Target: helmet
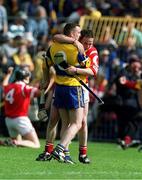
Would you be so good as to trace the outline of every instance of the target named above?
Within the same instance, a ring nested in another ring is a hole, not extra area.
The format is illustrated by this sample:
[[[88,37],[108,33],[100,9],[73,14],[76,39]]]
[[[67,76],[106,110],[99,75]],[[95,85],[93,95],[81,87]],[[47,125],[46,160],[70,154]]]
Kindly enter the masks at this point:
[[[23,68],[16,70],[15,75],[15,79],[18,80],[23,80],[27,77],[31,77],[31,72],[25,69],[21,69]]]

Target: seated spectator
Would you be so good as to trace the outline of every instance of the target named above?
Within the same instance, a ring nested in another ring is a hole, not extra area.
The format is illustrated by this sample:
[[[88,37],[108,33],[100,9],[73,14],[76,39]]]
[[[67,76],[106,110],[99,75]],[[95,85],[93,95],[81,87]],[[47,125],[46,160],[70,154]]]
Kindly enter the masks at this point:
[[[9,17],[8,22],[9,24],[13,23],[14,19],[17,18],[17,15],[20,10],[21,12],[21,0],[11,0],[7,1],[6,5],[8,16]]]
[[[16,66],[24,65],[28,65],[30,69],[30,71],[33,71],[34,69],[34,64],[31,56],[28,52],[27,45],[27,41],[23,38],[22,38],[19,36],[18,35],[15,39],[14,44],[15,42],[15,46],[19,49],[18,50],[15,54],[13,54],[12,58],[15,65]]]
[[[67,19],[68,22],[79,22],[81,16],[86,15],[90,16],[97,19],[101,17],[102,13],[101,15],[101,12],[96,9],[97,8],[92,7],[92,4],[88,3],[83,5],[79,7],[77,8],[79,9],[74,10]]]
[[[15,18],[13,22],[12,21],[10,25],[9,23],[9,28],[8,35],[12,38],[17,37],[15,36],[19,36],[23,37],[26,31],[27,33],[28,29],[28,24],[27,26],[28,16],[22,11],[18,11],[18,13],[17,13]]]
[[[137,47],[136,42],[136,38],[134,36],[130,35],[127,39],[127,40],[125,45],[119,46],[118,50],[118,54],[121,60],[124,64],[127,63],[128,57],[133,54],[136,54],[140,57],[142,57],[142,51],[141,47]]]
[[[112,46],[115,48],[118,48],[118,46],[116,42],[112,37],[111,31],[111,27],[110,26],[106,26],[103,30],[102,35],[100,40],[101,42],[101,44],[103,44],[107,47],[111,45]]]
[[[1,66],[0,70],[0,74],[3,76],[5,76],[5,75],[7,72],[9,66],[14,66],[14,65],[13,61],[7,58],[6,54],[2,51],[0,53],[0,68]]]
[[[36,13],[37,9],[40,5],[41,1],[39,0],[33,0],[29,1],[23,2],[22,6],[22,10],[29,16],[27,17],[34,17]]]
[[[127,39],[127,37],[131,36],[132,38],[133,36],[136,42],[137,47],[138,46],[142,46],[142,33],[140,29],[137,29],[135,25],[136,25],[134,21],[132,21],[132,19],[131,15],[126,15],[127,21],[128,19],[128,24],[123,26],[122,29],[122,30],[119,36],[119,41],[118,39],[119,43],[123,44],[122,43],[124,44],[126,39]]]

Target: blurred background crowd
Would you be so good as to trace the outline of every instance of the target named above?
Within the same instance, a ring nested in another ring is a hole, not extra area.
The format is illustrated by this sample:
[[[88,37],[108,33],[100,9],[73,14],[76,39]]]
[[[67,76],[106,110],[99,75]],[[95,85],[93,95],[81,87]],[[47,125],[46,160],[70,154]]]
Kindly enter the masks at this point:
[[[29,68],[32,73],[32,84],[37,85],[41,79],[42,72],[40,71],[42,64],[42,59],[38,56],[40,51],[46,51],[52,42],[53,35],[57,33],[61,33],[65,23],[70,22],[75,22],[80,23],[80,18],[85,15],[89,16],[96,19],[106,16],[113,17],[124,17],[129,16],[137,18],[142,17],[142,0],[130,0],[128,1],[124,0],[118,1],[120,0],[0,0],[0,81],[1,83],[10,66],[17,67],[23,65],[29,66]],[[110,30],[108,26],[106,29],[106,35],[102,42],[102,43],[95,41],[94,45],[98,50],[100,62],[100,66],[98,76],[96,80],[90,77],[89,80],[89,87],[100,97],[104,99],[105,104],[101,106],[97,103],[96,99],[90,95],[90,103],[88,119],[89,131],[89,140],[103,140],[112,141],[123,136],[120,132],[124,131],[120,128],[126,125],[126,120],[131,134],[125,134],[125,138],[130,144],[131,140],[141,140],[142,136],[141,135],[141,114],[142,100],[140,96],[141,94],[141,86],[138,91],[130,85],[123,88],[117,83],[119,72],[127,66],[129,66],[127,76],[130,81],[140,82],[142,77],[141,72],[141,65],[137,72],[137,67],[133,67],[133,63],[142,61],[142,52],[141,48],[142,42],[142,32],[137,30],[133,31],[133,36],[129,37],[125,45],[121,46],[112,38],[111,39],[109,32]],[[4,125],[4,118],[2,94],[2,88],[0,88],[0,135],[6,135],[6,129]],[[40,119],[34,117],[32,120],[36,120],[37,122],[33,122],[37,128],[39,136],[43,137],[45,134],[46,125],[47,121],[38,121]],[[131,116],[132,109],[135,110],[135,120],[130,120]],[[33,103],[34,105],[37,112],[38,110],[37,101]],[[122,29],[125,31],[131,28],[126,26]],[[126,102],[128,97],[129,102],[123,104],[121,101]],[[119,35],[120,42],[123,34]],[[136,106],[135,101],[139,101]],[[139,40],[139,46],[136,45]],[[121,92],[125,92],[123,96]],[[119,116],[123,114],[123,118]],[[129,119],[132,123],[128,123]]]

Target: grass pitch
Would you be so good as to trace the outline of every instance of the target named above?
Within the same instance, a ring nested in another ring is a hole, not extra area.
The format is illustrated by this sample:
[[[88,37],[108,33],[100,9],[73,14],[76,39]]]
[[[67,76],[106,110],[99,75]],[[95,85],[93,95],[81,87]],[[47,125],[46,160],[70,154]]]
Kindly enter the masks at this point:
[[[125,150],[121,150],[116,144],[106,143],[99,143],[93,142],[95,143],[89,142],[88,145],[88,154],[91,160],[91,164],[87,165],[79,163],[78,158],[78,142],[71,142],[70,148],[72,159],[77,163],[73,165],[69,164],[59,163],[55,160],[51,160],[50,162],[41,162],[35,161],[35,158],[43,151],[44,147],[45,140],[41,140],[41,149],[20,148],[4,147],[0,147],[0,179],[142,179],[142,153],[138,153],[137,148],[132,148]]]

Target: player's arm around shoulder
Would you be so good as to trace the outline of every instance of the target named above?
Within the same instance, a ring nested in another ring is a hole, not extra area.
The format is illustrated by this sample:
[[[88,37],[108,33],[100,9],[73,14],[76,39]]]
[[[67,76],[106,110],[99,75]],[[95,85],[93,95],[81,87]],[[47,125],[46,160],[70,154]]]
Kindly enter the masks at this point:
[[[72,44],[76,47],[81,54],[83,54],[85,51],[83,45],[77,40],[71,37],[67,36],[63,34],[57,34],[53,36],[53,40],[59,43],[63,43]]]

